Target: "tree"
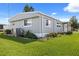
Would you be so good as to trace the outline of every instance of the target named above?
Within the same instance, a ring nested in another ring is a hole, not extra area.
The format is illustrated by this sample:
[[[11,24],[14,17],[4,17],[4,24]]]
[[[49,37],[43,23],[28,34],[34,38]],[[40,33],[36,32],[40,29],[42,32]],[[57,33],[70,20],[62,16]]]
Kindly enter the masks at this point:
[[[25,12],[34,11],[34,8],[32,6],[26,5],[25,6],[23,11]]]
[[[78,28],[78,22],[76,18],[76,16],[72,16],[70,19],[70,23],[71,23],[72,30],[74,30]]]
[[[78,23],[78,30],[79,28],[79,21]]]
[[[31,5],[30,10],[33,11],[34,11],[34,9]]]

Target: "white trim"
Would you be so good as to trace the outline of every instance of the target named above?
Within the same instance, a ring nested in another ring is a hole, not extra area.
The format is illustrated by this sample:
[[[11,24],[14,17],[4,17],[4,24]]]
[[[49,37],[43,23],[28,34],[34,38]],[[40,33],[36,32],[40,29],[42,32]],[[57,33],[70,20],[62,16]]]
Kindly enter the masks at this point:
[[[34,34],[38,37],[45,37],[46,34],[49,34],[47,33],[36,33]]]
[[[25,27],[31,27],[33,25],[28,25],[26,26],[22,26]]]

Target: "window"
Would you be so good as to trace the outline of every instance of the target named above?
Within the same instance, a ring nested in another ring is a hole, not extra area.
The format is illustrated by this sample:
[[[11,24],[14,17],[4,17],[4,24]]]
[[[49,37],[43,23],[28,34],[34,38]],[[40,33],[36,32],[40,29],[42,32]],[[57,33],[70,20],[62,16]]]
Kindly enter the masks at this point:
[[[32,25],[32,22],[29,18],[28,20],[24,20],[24,26],[27,26]]]
[[[46,26],[48,26],[48,20],[46,20]]]
[[[50,20],[46,20],[46,26],[49,26],[50,24]]]
[[[61,23],[56,23],[59,24]]]
[[[57,27],[62,27],[59,25],[57,25]]]

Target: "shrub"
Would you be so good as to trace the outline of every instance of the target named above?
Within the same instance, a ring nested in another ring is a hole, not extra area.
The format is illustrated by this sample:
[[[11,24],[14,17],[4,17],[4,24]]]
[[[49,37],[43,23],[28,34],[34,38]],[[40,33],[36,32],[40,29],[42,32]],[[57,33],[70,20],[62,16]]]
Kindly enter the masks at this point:
[[[69,35],[72,34],[72,31],[67,31],[69,32],[64,33]]]
[[[65,32],[60,32],[57,34],[59,34],[63,35],[64,33]]]
[[[73,30],[77,32],[78,32],[78,29]]]
[[[47,37],[57,37],[57,33],[50,33],[45,36]]]
[[[12,34],[11,30],[10,29],[6,29],[5,32],[7,34]]]
[[[37,39],[38,37],[36,35],[29,31],[27,31],[25,35],[26,38]]]

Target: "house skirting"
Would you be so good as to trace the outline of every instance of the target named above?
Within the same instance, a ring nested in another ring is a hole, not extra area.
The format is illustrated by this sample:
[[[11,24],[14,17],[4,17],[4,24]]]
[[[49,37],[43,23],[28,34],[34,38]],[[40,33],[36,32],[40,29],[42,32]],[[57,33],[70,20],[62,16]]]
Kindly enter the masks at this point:
[[[45,37],[46,34],[49,34],[47,33],[33,33],[38,37]]]

